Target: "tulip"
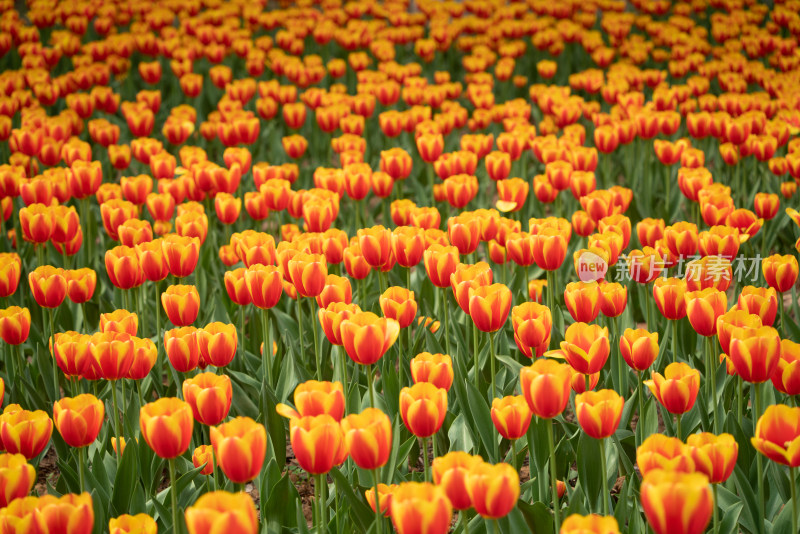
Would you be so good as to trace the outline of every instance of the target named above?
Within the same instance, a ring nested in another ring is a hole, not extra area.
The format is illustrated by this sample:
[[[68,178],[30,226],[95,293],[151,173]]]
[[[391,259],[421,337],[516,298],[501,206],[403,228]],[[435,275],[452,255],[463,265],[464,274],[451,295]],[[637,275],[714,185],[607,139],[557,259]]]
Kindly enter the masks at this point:
[[[54,267],[49,265],[42,265],[34,269],[29,275],[29,283],[31,291],[35,300],[40,306],[51,309],[60,306],[67,294],[67,283],[63,269]]]
[[[641,502],[647,519],[655,534],[702,534],[710,520],[714,504],[707,477],[700,473],[687,473],[657,469],[643,478],[641,492]]]
[[[65,270],[64,273],[67,283],[67,295],[71,301],[77,304],[83,304],[92,298],[97,284],[97,277],[96,273],[93,269],[85,268],[74,270]]]
[[[22,498],[29,494],[36,479],[36,472],[32,465],[28,464],[26,458],[21,454],[0,454],[0,487],[2,487],[2,492],[0,492],[0,508],[6,508],[13,500]]]
[[[103,403],[91,394],[83,394],[73,398],[65,397],[54,403],[53,418],[55,425],[65,442],[72,447],[86,447],[92,444],[96,439],[101,427],[105,412]]]
[[[524,396],[520,395],[516,396],[509,396],[493,399],[491,409],[491,417],[494,424],[499,433],[506,439],[512,440],[512,448],[515,448],[515,441],[525,435],[531,422],[532,413]],[[516,463],[516,454],[512,452],[512,462]]]
[[[452,385],[454,377],[452,361],[449,355],[438,354],[434,354],[423,352],[411,359],[410,367],[413,383],[426,382],[430,383],[448,392]]]
[[[400,411],[404,423],[411,433],[424,440],[437,432],[443,423],[447,410],[447,391],[429,383],[422,382],[403,388],[400,393]]]
[[[338,302],[330,303],[327,308],[318,310],[318,318],[322,327],[323,331],[331,344],[339,346],[343,345],[341,330],[341,323],[346,319],[348,319],[361,311],[358,305]]]
[[[686,316],[686,299],[684,298],[687,291],[685,280],[677,278],[655,278],[653,285],[653,296],[659,311],[666,319],[673,321],[678,320]]]
[[[181,278],[188,276],[195,270],[199,257],[199,249],[202,241],[197,237],[193,237],[176,235],[170,235],[162,239],[162,249],[164,260],[170,273],[174,276]]]
[[[531,366],[522,368],[520,374],[520,380],[522,392],[533,414],[544,419],[551,419],[563,411],[569,399],[570,379],[572,371],[569,366],[552,360],[544,359],[536,359]]]
[[[275,408],[279,415],[289,418],[296,418],[326,414],[337,420],[341,420],[345,410],[344,390],[341,382],[320,382],[313,380],[309,380],[297,386],[294,393],[294,402],[296,409],[281,403]]]
[[[407,482],[399,485],[393,492],[390,513],[393,525],[399,534],[412,534],[422,532],[429,534],[446,534],[450,529],[453,507],[441,486],[435,486],[430,483]]]
[[[181,373],[187,373],[193,370],[199,365],[200,355],[197,339],[197,329],[188,325],[187,327],[175,328],[167,331],[164,335],[164,346],[170,362],[175,370]]]
[[[657,372],[652,372],[652,379],[644,382],[659,402],[668,412],[679,415],[688,412],[694,405],[699,390],[700,380],[699,371],[682,362],[668,364],[663,375]]]
[[[77,377],[81,377],[90,363],[90,349],[89,342],[92,336],[71,331],[67,332],[55,334],[52,350],[53,355],[61,371],[70,378]]]
[[[161,295],[161,302],[169,320],[174,325],[178,327],[189,326],[195,321],[199,313],[200,303],[200,297],[196,286],[192,285],[170,285]]]
[[[718,484],[726,481],[732,473],[738,456],[738,445],[733,436],[729,434],[716,435],[706,432],[689,435],[686,442],[695,465],[695,470],[706,475],[712,484]]]
[[[161,238],[151,241],[137,244],[134,248],[144,277],[149,281],[158,282],[166,278],[170,273],[169,269],[164,257],[163,246],[163,239]]]
[[[142,514],[132,515],[124,514],[109,520],[109,534],[157,534],[157,525],[154,519],[147,514],[141,513]]]
[[[575,400],[577,420],[586,434],[593,438],[602,440],[613,435],[616,431],[620,421],[624,404],[624,399],[612,390],[589,391],[576,396]]]
[[[560,534],[620,534],[620,532],[617,520],[612,516],[602,516],[595,514],[584,516],[577,514],[572,514],[562,523]]]
[[[635,371],[643,371],[649,368],[658,356],[659,350],[658,340],[659,336],[657,332],[651,332],[641,328],[635,330],[628,328],[624,332],[620,339],[619,345],[620,353],[628,365]]]
[[[9,297],[15,293],[20,280],[22,267],[20,257],[15,253],[0,253],[0,297]]]
[[[143,283],[144,279],[143,271],[136,250],[130,247],[121,245],[107,251],[105,255],[105,264],[108,275],[111,282],[115,287],[125,290],[137,287]]]
[[[745,381],[757,384],[769,380],[777,367],[781,356],[781,339],[776,329],[767,326],[756,328],[743,328],[738,331],[736,336],[731,339],[728,355],[734,366],[737,374]]]
[[[148,338],[139,338],[133,337],[134,347],[134,355],[133,362],[125,378],[133,380],[142,380],[147,376],[155,365],[158,355],[158,351],[155,343]]]
[[[391,450],[392,436],[391,420],[385,414],[378,409],[368,408],[359,414],[350,415],[342,420],[341,428],[344,433],[344,438],[346,449],[353,460],[360,468],[374,471],[384,465],[388,461]]]
[[[456,267],[456,271],[451,275],[450,280],[451,285],[456,302],[465,313],[469,314],[469,304],[470,290],[474,289],[480,286],[486,286],[492,283],[493,276],[491,268],[489,264],[485,262],[479,262],[473,265],[465,264],[460,264]]]
[[[283,276],[278,268],[270,265],[255,264],[243,271],[244,280],[250,297],[247,302],[253,302],[257,307],[265,310],[274,307],[278,302],[282,293],[282,286]],[[230,277],[226,273],[226,278],[229,286],[234,287],[234,273],[239,270],[230,272]],[[247,304],[240,299],[241,305]]]
[[[202,467],[200,474],[205,475],[213,475],[215,467],[213,453],[213,447],[210,445],[201,445],[196,447],[192,455],[192,462],[195,468],[199,468]]]
[[[788,466],[793,469],[800,466],[800,418],[800,408],[793,408],[780,404],[768,406],[757,422],[755,434],[751,441],[754,448],[769,459],[780,464]]]
[[[378,361],[396,341],[400,331],[399,323],[393,319],[381,318],[370,312],[359,312],[342,321],[340,326],[342,343],[349,357],[357,363],[370,366]],[[375,407],[372,390],[372,375],[371,367],[368,371],[369,387],[371,399],[371,406]]]
[[[296,288],[300,296],[307,297],[316,297],[321,293],[325,285],[325,281],[327,274],[327,262],[323,254],[311,254],[300,252],[293,256],[288,263],[288,278]]]
[[[183,381],[182,389],[183,395],[186,402],[190,405],[194,419],[201,424],[212,426],[220,424],[227,416],[230,409],[232,397],[232,390],[230,378],[225,375],[217,375],[213,373],[201,373]]]
[[[564,299],[568,310],[575,321],[582,322],[591,322],[596,318],[600,310],[601,298],[601,289],[599,284],[595,281],[587,282],[580,281],[567,284],[564,293]]]
[[[636,451],[636,461],[642,476],[646,476],[650,471],[662,469],[687,473],[695,472],[695,465],[687,445],[675,437],[668,437],[662,434],[653,434],[643,441]]]
[[[258,516],[252,499],[248,494],[241,492],[233,494],[223,491],[216,491],[203,494],[194,504],[186,510],[185,519],[189,534],[212,534],[223,531],[235,532],[239,534],[256,534],[259,530]]]
[[[776,367],[771,377],[772,382],[776,389],[787,395],[796,395],[800,394],[800,344],[787,339],[782,339],[780,347],[780,358]]]
[[[31,325],[31,315],[28,308],[21,308],[17,306],[11,306],[4,309],[0,309],[0,337],[2,337],[3,341],[11,345],[17,346],[25,342],[28,338]],[[13,364],[13,358],[9,360]]]
[[[431,281],[435,287],[442,288],[450,287],[450,275],[455,271],[459,261],[458,249],[456,247],[439,245],[432,245],[425,250],[423,257],[426,271]]]
[[[390,512],[391,500],[392,493],[397,486],[396,484],[388,485],[379,483],[376,494],[375,487],[365,490],[365,497],[373,512],[379,511],[380,515],[384,517],[388,517]],[[376,504],[376,496],[377,494],[377,502]]]
[[[552,319],[550,309],[542,304],[534,302],[529,302],[516,306],[512,310],[511,315],[515,341],[521,352],[529,358],[533,357],[534,350],[537,357],[541,356],[549,347],[552,325]]]
[[[599,371],[606,364],[610,351],[608,336],[608,329],[597,325],[589,325],[585,323],[574,323],[566,329],[565,338],[560,347],[564,351],[567,362],[578,372],[584,374],[593,374]]]
[[[40,498],[36,506],[40,511],[46,525],[46,533],[92,534],[94,527],[94,514],[91,494],[84,492],[79,495],[73,494],[66,494],[59,498],[52,495],[46,495]]]
[[[134,337],[137,333],[138,327],[138,315],[123,309],[118,309],[113,312],[101,314],[100,317],[99,330],[104,333],[109,332],[124,333]]]
[[[176,398],[161,398],[142,407],[140,411],[140,430],[145,441],[152,450],[160,457],[166,459],[173,459],[183,454],[188,448],[193,426],[192,410],[189,404]]]
[[[772,326],[777,315],[778,303],[777,293],[775,289],[771,287],[766,288],[750,286],[744,286],[738,298],[737,308],[751,314],[759,315],[764,326]]]
[[[401,328],[405,328],[411,325],[417,313],[417,304],[414,298],[414,292],[399,286],[392,286],[385,291],[379,298],[379,303],[383,314],[386,318],[396,320]]]
[[[210,439],[218,465],[226,476],[236,484],[243,484],[255,478],[261,470],[267,450],[267,434],[264,426],[247,417],[240,416],[218,426],[210,428]]]
[[[519,474],[511,465],[504,463],[493,465],[485,462],[481,462],[471,468],[466,477],[466,487],[473,505],[477,513],[486,519],[496,519],[506,516],[515,506],[520,494]]]
[[[196,332],[196,337],[201,359],[208,364],[221,368],[230,364],[236,354],[238,343],[236,328],[233,324],[227,324],[219,322],[212,322]]]
[[[606,317],[615,318],[621,315],[624,311],[627,304],[627,288],[616,282],[612,283],[600,283],[600,310]]]
[[[717,326],[717,318],[723,314],[727,306],[727,299],[725,293],[713,288],[708,288],[698,291],[688,291],[684,296],[687,314],[690,323],[695,331],[702,336],[709,337],[716,334]]]
[[[8,406],[0,418],[0,440],[6,452],[12,454],[20,454],[29,460],[39,455],[46,447],[52,435],[53,423],[47,413],[41,410],[33,411],[22,410],[10,411]]]
[[[45,243],[50,239],[53,232],[54,222],[54,213],[50,207],[44,204],[39,203],[35,203],[21,209],[19,213],[19,220],[23,238],[27,241],[40,245]]]
[[[135,345],[131,336],[124,333],[109,332],[107,333],[97,333],[91,336],[89,341],[90,363],[97,375],[106,380],[118,380],[126,376],[133,362]]]
[[[469,290],[469,310],[470,316],[477,327],[480,331],[493,333],[502,328],[508,316],[511,306],[511,290],[503,284],[493,284],[485,286],[480,286]]]

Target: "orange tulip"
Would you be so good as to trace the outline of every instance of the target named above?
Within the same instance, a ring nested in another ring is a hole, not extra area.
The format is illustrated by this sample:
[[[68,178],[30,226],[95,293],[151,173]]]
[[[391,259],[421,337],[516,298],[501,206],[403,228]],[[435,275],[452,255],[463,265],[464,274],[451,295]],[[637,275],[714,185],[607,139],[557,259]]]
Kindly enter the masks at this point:
[[[309,380],[298,385],[294,392],[294,408],[281,403],[277,405],[276,410],[279,415],[289,418],[296,418],[326,414],[338,421],[342,418],[345,408],[344,390],[341,382],[324,382],[313,380]]]
[[[148,375],[155,365],[157,359],[158,353],[155,343],[148,338],[139,338],[133,337],[134,347],[134,355],[133,362],[125,378],[133,380],[142,380]]]
[[[169,320],[174,325],[179,327],[191,325],[196,319],[199,313],[200,303],[200,297],[196,286],[192,285],[170,285],[161,295],[161,302]]]
[[[367,408],[359,414],[352,414],[342,420],[341,427],[344,434],[344,444],[355,464],[362,469],[373,470],[382,467],[388,462],[391,451],[392,439],[392,426],[389,417],[380,410],[373,408]]]
[[[204,493],[194,504],[185,511],[185,518],[189,534],[211,534],[222,531],[236,532],[238,534],[256,534],[259,530],[258,516],[252,498],[244,492],[234,494],[222,491]]]
[[[52,495],[41,496],[36,506],[40,511],[47,527],[46,531],[50,533],[67,532],[71,534],[90,534],[94,528],[94,516],[92,498],[89,493],[67,494],[59,498]]]
[[[29,335],[31,324],[31,315],[28,308],[21,308],[17,306],[11,306],[4,309],[0,309],[0,336],[4,341],[10,345],[19,345],[27,340]]]
[[[402,287],[394,286],[387,289],[379,298],[379,303],[384,316],[387,318],[396,320],[401,328],[406,328],[412,323],[416,315],[417,309],[417,304],[414,298],[414,292]]]
[[[22,267],[19,255],[15,253],[0,253],[0,297],[9,297],[15,293],[20,280]]]
[[[495,332],[502,328],[506,321],[511,307],[512,294],[510,289],[505,284],[493,284],[485,286],[480,286],[469,291],[469,314],[476,327],[483,332]]]
[[[521,438],[527,431],[531,421],[532,413],[524,396],[520,395],[493,399],[491,409],[491,418],[497,430],[505,439],[514,440]]]
[[[532,250],[534,260],[537,266],[547,271],[553,271],[559,269],[565,260],[569,238],[556,228],[544,228],[533,236],[533,241]]]
[[[186,373],[193,370],[199,365],[200,355],[197,339],[197,329],[191,326],[186,326],[172,329],[165,332],[164,337],[164,347],[170,362],[175,370],[182,373]]]
[[[352,300],[352,289],[348,278],[332,274],[328,274],[325,278],[325,285],[321,293],[316,296],[317,305],[321,308],[326,308],[331,302],[341,302],[350,303]]]
[[[567,284],[564,293],[564,299],[568,310],[575,321],[582,322],[591,322],[596,318],[600,310],[601,298],[602,293],[600,285],[595,281],[587,282],[580,281]]]
[[[641,503],[647,519],[655,534],[701,534],[709,523],[714,505],[712,494],[706,475],[698,473],[687,473],[658,469],[655,469],[643,478],[641,489]]]
[[[539,358],[549,347],[552,325],[552,317],[549,308],[539,303],[533,302],[527,302],[513,308],[511,314],[515,341],[519,349],[530,359],[535,354]]]
[[[641,250],[633,250],[627,255],[628,270],[633,280],[638,283],[645,284],[649,283],[658,278],[665,266],[664,261],[656,249],[649,247],[645,247]]]
[[[777,367],[781,356],[781,340],[777,330],[768,326],[763,326],[759,328],[742,328],[736,332],[736,336],[731,339],[728,355],[735,368],[738,375],[745,381],[757,384],[769,380]]]
[[[182,388],[183,396],[185,400],[191,407],[194,419],[199,423],[210,426],[219,425],[227,416],[230,408],[232,397],[231,380],[225,375],[217,375],[213,373],[201,373],[183,381]]]
[[[133,363],[135,355],[135,345],[132,337],[124,333],[110,332],[106,333],[95,333],[89,340],[89,350],[90,356],[89,365],[95,375],[106,380],[118,380],[124,378],[128,373]]]
[[[20,454],[0,454],[0,487],[2,487],[2,492],[0,492],[0,508],[6,508],[13,500],[23,498],[30,492],[36,479],[36,473],[32,465],[28,464],[26,458]]]
[[[603,439],[609,437],[615,433],[619,425],[625,400],[613,390],[604,389],[597,391],[590,391],[576,395],[575,402],[577,419],[584,432],[591,437],[597,439]]]
[[[163,247],[163,239],[159,238],[152,241],[139,243],[134,248],[143,274],[146,279],[150,281],[158,282],[166,278],[170,273],[169,269],[164,256]]]
[[[104,403],[91,394],[83,394],[72,398],[65,397],[55,402],[53,412],[53,420],[57,429],[66,443],[72,447],[85,447],[90,445],[96,440],[103,422],[105,412]]]
[[[163,256],[169,270],[170,274],[179,278],[185,277],[189,275],[195,270],[199,257],[199,250],[201,242],[199,238],[195,237],[176,235],[170,235],[162,239],[162,248]]]
[[[628,328],[624,332],[620,338],[619,345],[620,353],[628,365],[635,371],[643,371],[649,368],[653,364],[659,353],[659,336],[658,332],[650,332],[641,328],[635,330]]]
[[[520,484],[518,472],[511,465],[504,463],[493,465],[485,462],[481,462],[471,468],[466,477],[466,488],[470,496],[473,506],[478,514],[487,519],[496,519],[508,515],[515,506],[520,494]]]
[[[779,293],[784,293],[793,287],[798,277],[798,259],[793,255],[783,255],[776,254],[762,259],[762,270],[765,279],[769,287],[773,288]]]
[[[552,360],[544,359],[537,359],[531,366],[522,368],[520,372],[520,383],[522,392],[533,414],[543,419],[551,419],[563,412],[569,399],[570,381],[573,372],[569,366]]]
[[[570,366],[578,372],[584,374],[593,374],[602,369],[609,356],[610,348],[608,337],[608,329],[597,325],[589,325],[585,323],[574,323],[566,329],[565,340],[561,344],[561,348],[564,352],[565,357]]]
[[[97,279],[96,273],[93,269],[85,268],[74,270],[65,270],[64,273],[67,283],[67,295],[71,301],[77,304],[81,304],[86,302],[92,298],[96,287]]]
[[[442,288],[450,287],[450,276],[455,271],[459,261],[459,257],[458,248],[451,246],[445,246],[438,244],[434,244],[427,248],[423,255],[425,267],[428,276],[435,287]]]
[[[125,333],[131,336],[136,336],[138,328],[138,317],[136,314],[123,309],[119,309],[109,313],[100,314],[99,330],[102,332],[110,332]]]
[[[708,288],[698,291],[690,291],[685,294],[686,309],[690,324],[697,333],[702,336],[707,337],[715,335],[717,331],[717,318],[724,313],[727,307],[727,299],[726,294],[714,288]]]
[[[636,461],[642,476],[646,476],[649,472],[662,469],[687,473],[695,472],[695,465],[688,447],[676,437],[668,437],[663,434],[653,434],[644,440],[636,452]]]
[[[758,420],[754,437],[750,439],[753,447],[759,452],[771,460],[783,465],[794,467],[800,467],[800,408],[793,408],[780,404],[776,404],[767,407],[763,414]]]
[[[687,289],[685,280],[677,278],[655,278],[653,286],[653,296],[660,313],[667,319],[672,320],[678,320],[686,316],[686,301],[685,296]]]
[[[196,338],[201,358],[208,364],[212,365],[218,368],[227,366],[233,359],[236,353],[238,344],[238,338],[236,328],[233,324],[227,324],[219,322],[212,322],[196,332]]]
[[[51,438],[53,427],[53,422],[45,411],[10,410],[8,405],[0,418],[0,440],[5,451],[10,454],[20,454],[29,460],[36,457],[45,449]]]
[[[572,514],[564,520],[561,526],[560,534],[620,534],[619,526],[616,519],[612,516],[602,516],[595,514],[584,516],[577,514]]]
[[[300,467],[309,473],[315,475],[327,473],[335,466],[343,462],[347,455],[347,450],[342,426],[337,421],[327,414],[315,416],[308,416],[290,419],[290,440]]]
[[[237,417],[228,422],[210,428],[210,440],[219,466],[225,475],[234,483],[241,484],[254,479],[260,472],[266,455],[267,447],[267,434],[264,426],[247,417]]]
[[[750,286],[744,286],[738,298],[737,305],[737,309],[742,310],[750,314],[758,315],[765,326],[772,326],[777,314],[778,306],[777,293],[775,289],[771,287],[765,288]]]
[[[140,429],[145,442],[160,458],[171,459],[181,455],[188,449],[194,422],[189,404],[177,398],[162,398],[143,406],[140,410]]]
[[[107,251],[105,255],[105,264],[108,275],[111,282],[115,287],[125,290],[137,287],[144,282],[144,274],[137,254],[135,249],[124,245],[120,245]]]
[[[299,295],[305,297],[316,297],[321,293],[325,285],[325,281],[327,274],[327,262],[324,255],[318,254],[310,254],[303,252],[299,252],[292,257],[288,263],[288,277],[297,290]]]
[[[54,214],[52,209],[44,204],[36,203],[23,208],[19,210],[20,227],[22,231],[22,237],[27,241],[38,244],[46,243],[52,236],[54,224]]]
[[[473,265],[460,263],[450,277],[450,283],[457,303],[465,313],[469,314],[469,307],[470,291],[480,286],[487,286],[491,284],[493,276],[491,268],[489,264],[485,262],[479,262]]]
[[[429,383],[421,382],[409,387],[403,388],[400,393],[400,412],[404,423],[411,433],[420,438],[426,438],[431,436],[439,430],[447,413],[447,391]]]
[[[397,486],[396,484],[389,485],[383,484],[378,484],[377,491],[378,489],[378,497],[381,515],[385,517],[389,517],[391,502],[391,497],[392,493]],[[376,508],[375,488],[370,488],[365,491],[365,497],[368,503],[374,512]]]
[[[381,318],[370,312],[358,312],[348,318],[343,320],[340,325],[342,343],[349,357],[357,363],[364,365],[371,365],[378,361],[396,341],[400,331],[399,323],[393,319]]]
[[[63,269],[47,265],[43,265],[35,268],[29,275],[29,283],[31,291],[36,302],[41,306],[47,308],[56,308],[62,303],[67,293],[67,283]]]
[[[652,379],[644,382],[662,406],[669,412],[673,414],[682,414],[691,410],[694,405],[700,387],[700,372],[682,362],[668,364],[663,375],[657,372],[652,372]]]
[[[695,465],[695,470],[706,475],[712,484],[717,484],[726,481],[732,473],[738,456],[738,444],[732,435],[726,434],[715,435],[707,432],[703,432],[689,435],[686,442]]]
[[[399,485],[393,492],[390,513],[393,525],[399,534],[413,534],[421,532],[428,534],[446,534],[450,529],[453,507],[443,488],[429,483],[408,482]]]
[[[278,302],[282,294],[282,285],[283,277],[279,269],[276,266],[256,264],[243,271],[243,275],[249,295],[248,302],[253,302],[258,308],[265,309],[269,309],[275,306]],[[230,287],[235,288],[236,284],[233,279],[238,275],[232,274],[237,271],[232,271],[229,276],[226,272],[226,281],[229,280]],[[242,305],[246,304],[243,299],[239,299]],[[236,295],[240,292],[235,291]]]
[[[787,395],[795,395],[800,394],[800,344],[787,339],[781,340],[780,359],[771,377],[772,382],[776,389]]]
[[[399,226],[392,231],[391,243],[392,251],[396,259],[397,263],[403,267],[408,268],[418,265],[422,258],[426,247],[423,229],[411,226]]]
[[[426,382],[430,383],[448,392],[452,385],[454,377],[452,363],[450,356],[442,354],[434,354],[423,352],[411,359],[410,366],[413,383]]]

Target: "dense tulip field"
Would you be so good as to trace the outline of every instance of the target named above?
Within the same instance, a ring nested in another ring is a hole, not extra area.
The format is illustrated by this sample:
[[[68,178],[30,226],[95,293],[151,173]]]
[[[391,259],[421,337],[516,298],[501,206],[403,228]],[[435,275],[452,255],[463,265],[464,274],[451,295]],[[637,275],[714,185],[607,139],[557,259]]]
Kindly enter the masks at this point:
[[[257,533],[414,534],[798,534],[800,445],[800,306],[797,295],[800,242],[800,1],[712,0],[351,0],[289,1],[245,0],[0,0],[0,476],[0,534],[253,534]]]

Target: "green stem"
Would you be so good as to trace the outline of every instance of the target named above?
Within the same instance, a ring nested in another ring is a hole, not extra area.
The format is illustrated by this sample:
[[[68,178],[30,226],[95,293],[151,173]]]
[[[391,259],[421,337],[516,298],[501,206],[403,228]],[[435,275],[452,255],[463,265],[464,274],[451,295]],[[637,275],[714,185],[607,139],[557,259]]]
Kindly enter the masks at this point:
[[[79,475],[80,491],[82,494],[85,490],[85,472],[84,474],[85,466],[85,447],[78,448],[79,466]]]
[[[327,507],[327,474],[319,474],[318,478],[320,489],[320,500],[319,504],[320,508],[320,516],[319,514],[320,522],[321,532],[328,532]]]
[[[602,505],[603,515],[608,516],[609,514],[609,500],[608,477],[606,459],[605,439],[600,439],[600,458],[601,464],[602,486],[603,491],[602,496],[603,501]]]
[[[677,349],[678,329],[678,320],[673,320],[669,322],[671,322],[672,332],[672,338],[671,342],[672,348],[672,364],[678,361]]]
[[[512,439],[511,442],[511,463],[515,470],[515,471],[519,472],[519,469],[517,465],[517,449],[516,445],[517,441],[516,439]]]
[[[463,534],[469,534],[469,521],[467,515],[467,510],[462,510],[460,513],[460,519],[462,526],[462,530]]]
[[[792,506],[792,531],[797,533],[800,526],[798,523],[798,514],[797,493],[796,468],[789,466],[790,479],[790,483]]]
[[[317,369],[317,380],[322,381],[323,379],[323,370],[320,351],[319,349],[318,320],[317,316],[314,312],[314,298],[309,298],[312,321],[312,327],[314,347],[315,358]]]
[[[422,438],[422,442],[424,469],[424,477],[425,481],[429,482],[431,481],[430,474],[428,454],[427,445],[427,438]]]
[[[239,306],[240,310],[240,328],[241,332],[240,337],[240,359],[243,361],[245,353],[245,306]]]
[[[645,439],[645,428],[644,422],[645,418],[644,401],[644,387],[642,371],[637,371],[638,385],[638,391],[637,393],[639,409],[639,418],[637,424],[637,429],[641,426],[641,432],[638,432],[642,441]]]
[[[718,506],[719,508],[718,499],[718,484],[712,484],[713,500],[713,530],[714,534],[719,534],[719,529]]]
[[[717,401],[716,395],[717,391],[716,382],[716,363],[714,360],[713,337],[707,337],[706,339],[708,359],[708,370],[710,381],[710,395],[712,403],[712,412],[714,433],[717,434],[719,432],[718,427],[719,426],[716,407]]]
[[[778,302],[780,321],[780,328],[782,336],[786,337],[786,328],[785,309],[784,302],[782,294],[778,293]]]
[[[759,532],[763,532],[763,523],[766,519],[763,469],[763,463],[762,454],[756,454],[758,483],[758,509],[759,513],[758,518],[762,522],[758,529]],[[753,384],[755,401],[755,412],[752,418],[754,426],[756,424],[762,412],[761,409],[761,404],[762,384]]]
[[[736,398],[737,408],[737,421],[741,429],[742,426],[743,410],[743,380],[741,376],[737,376],[737,394]]]
[[[682,414],[676,414],[676,437],[680,440],[682,440]]]
[[[495,366],[496,368],[495,359],[495,351],[494,340],[495,332],[489,334],[490,346],[490,370],[491,374],[492,396],[493,399],[497,397],[496,386],[496,375]]]
[[[499,526],[498,524],[498,520],[496,519],[492,519],[491,522],[493,530],[493,534],[500,534]]]
[[[552,496],[554,515],[554,532],[560,532],[560,516],[558,492],[557,479],[557,469],[555,452],[554,433],[554,423],[552,419],[549,419],[547,426],[547,433],[550,463],[551,492]]]
[[[54,399],[54,400],[58,400],[60,398],[59,375],[60,370],[59,370],[56,359],[53,358]],[[55,332],[54,323],[54,312],[53,308],[48,308],[49,324],[50,329],[49,344],[54,343],[54,336]]]
[[[168,460],[171,486],[170,496],[171,498],[173,532],[180,532],[183,530],[179,528],[179,514],[177,498],[177,481],[175,465],[175,459],[173,458]]]
[[[368,388],[370,400],[370,406],[375,409],[375,403],[373,387],[373,364],[367,364],[367,376]]]
[[[298,295],[296,305],[297,303],[297,315],[299,338],[299,342],[301,349],[301,357],[305,362],[305,355],[302,349],[305,345],[304,331],[303,322],[302,301],[302,297]]]
[[[442,293],[444,305],[444,310],[445,340],[445,345],[447,353],[452,359],[456,356],[451,352],[450,343],[450,318],[448,296],[447,288],[443,288]]]
[[[380,506],[378,486],[379,486],[379,476],[378,469],[373,469],[372,473],[374,489],[375,515],[375,521],[377,528],[378,534],[382,534],[383,530],[383,522],[381,516],[381,510]]]
[[[266,386],[272,386],[272,345],[270,327],[270,320],[269,309],[262,309],[262,322],[264,342],[263,361],[263,377]]]
[[[473,353],[474,367],[473,371],[474,373],[474,381],[476,389],[480,392],[480,385],[479,387],[480,377],[479,345],[479,336],[477,326],[472,320],[473,340]]]
[[[120,413],[118,407],[116,381],[111,381],[112,398],[112,402],[114,411],[113,416],[113,426],[114,432],[118,441],[117,454],[119,460],[121,449],[120,443],[122,437],[119,431],[119,419]]]

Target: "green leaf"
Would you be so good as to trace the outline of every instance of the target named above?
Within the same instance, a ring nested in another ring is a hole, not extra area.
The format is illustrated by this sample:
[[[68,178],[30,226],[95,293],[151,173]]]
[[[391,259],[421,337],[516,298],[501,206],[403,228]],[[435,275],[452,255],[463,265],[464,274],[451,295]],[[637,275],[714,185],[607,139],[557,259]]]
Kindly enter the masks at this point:
[[[466,382],[466,388],[469,401],[468,409],[472,414],[473,420],[478,433],[484,446],[490,461],[493,463],[498,461],[497,456],[497,445],[499,435],[492,421],[488,404],[484,398],[471,382]]]
[[[517,504],[518,509],[520,510],[531,532],[538,534],[553,534],[554,528],[554,522],[553,517],[549,509],[541,502],[536,502],[532,505],[521,500]]]
[[[329,475],[333,478],[337,485],[337,489],[349,504],[355,522],[360,528],[361,532],[366,532],[374,519],[374,514],[372,510],[366,502],[358,497],[355,493],[350,483],[338,469],[335,468],[330,471]]]
[[[578,479],[585,495],[590,504],[590,509],[595,510],[599,509],[598,502],[598,498],[602,493],[602,477],[607,475],[601,472],[601,465],[599,461],[601,450],[599,441],[582,432],[579,439],[577,453],[577,459]]]
[[[268,494],[261,495],[268,495],[265,504],[262,499],[262,517],[267,518],[268,528],[271,530],[281,531],[283,527],[293,528],[297,526],[296,522],[297,514],[295,509],[300,501],[299,495],[288,474],[280,479],[270,490]]]

